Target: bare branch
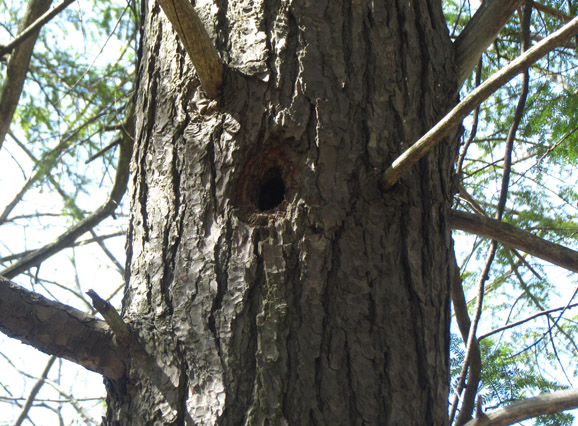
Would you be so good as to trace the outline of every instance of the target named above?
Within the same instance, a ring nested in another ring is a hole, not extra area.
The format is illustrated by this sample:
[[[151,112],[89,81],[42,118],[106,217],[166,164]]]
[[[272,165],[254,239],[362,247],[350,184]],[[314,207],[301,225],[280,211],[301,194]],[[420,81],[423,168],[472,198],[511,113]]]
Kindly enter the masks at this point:
[[[72,3],[76,0],[64,0],[63,2],[45,13],[33,22],[27,26],[25,30],[20,32],[16,38],[4,46],[0,46],[0,58],[2,58],[5,54],[10,52],[25,41],[27,39],[35,34],[37,34],[42,27]]]
[[[399,179],[405,173],[420,159],[461,123],[464,118],[476,107],[480,104],[499,88],[505,84],[515,76],[526,69],[536,61],[546,54],[562,44],[578,32],[578,18],[575,19],[537,44],[513,61],[506,67],[495,73],[479,87],[474,90],[431,129],[393,162],[391,166],[386,170],[380,182],[382,190],[389,190]]]
[[[567,23],[571,21],[572,17],[558,10],[546,5],[542,4],[538,2],[534,2],[534,8],[540,11],[550,15],[559,19]]]
[[[118,138],[88,158],[85,162],[87,164],[93,161],[97,158],[104,155],[107,152],[112,148],[119,144],[122,141],[121,138]]]
[[[14,425],[15,426],[20,426],[28,416],[29,411],[32,405],[35,400],[38,393],[44,384],[51,367],[56,359],[56,356],[51,356],[41,376],[37,381],[30,392],[28,397],[23,407],[19,416]]]
[[[93,241],[95,241],[99,246],[104,253],[114,265],[119,273],[124,277],[125,272],[125,268],[108,248],[104,242],[104,238],[100,237],[93,229],[89,232],[93,237]],[[127,235],[124,232],[119,235]]]
[[[103,243],[104,240],[121,236],[126,236],[126,231],[122,230],[109,234],[101,235],[91,234],[94,238],[88,238],[83,240],[75,241],[70,247],[84,246],[93,243]],[[34,252],[34,250],[29,250],[24,252],[16,253],[2,257],[0,257],[0,263],[3,263],[17,260],[22,258]],[[119,261],[114,262],[116,266],[116,264]],[[124,269],[121,264],[122,271]]]
[[[527,253],[574,272],[578,272],[578,252],[555,243],[550,242],[518,228],[510,224],[486,217],[476,215],[462,211],[452,210],[450,215],[452,228],[475,234],[498,241],[508,246],[519,249]]]
[[[46,353],[52,354],[69,360],[112,379],[119,379],[124,374],[124,350],[115,344],[112,333],[104,322],[71,307],[55,301],[51,301],[36,293],[26,290],[0,276],[0,330],[8,336],[29,344]]]
[[[77,224],[72,227],[60,236],[53,242],[31,253],[19,261],[11,265],[0,272],[3,276],[10,279],[32,267],[38,265],[45,260],[56,253],[74,244],[77,238],[89,231],[100,222],[112,214],[120,202],[128,184],[129,174],[129,167],[132,153],[134,129],[134,115],[130,113],[127,122],[126,132],[123,132],[123,140],[120,146],[120,151],[114,184],[107,201],[89,216]]]
[[[480,341],[495,334],[499,333],[508,329],[516,327],[537,318],[538,317],[551,314],[551,313],[559,311],[568,310],[577,306],[578,306],[578,303],[574,303],[565,306],[541,311],[521,320],[502,326],[491,331],[478,337],[479,342]]]
[[[33,34],[18,46],[13,52],[8,62],[5,76],[0,93],[0,149],[7,133],[22,92],[24,82],[28,69],[32,53],[39,31],[38,29]],[[19,28],[19,32],[24,30],[50,7],[52,0],[30,0],[25,14],[21,21]]]
[[[523,420],[547,414],[553,414],[578,407],[578,389],[570,389],[546,394],[520,401],[499,409],[493,411],[467,423],[466,426],[507,426]]]
[[[470,360],[468,381],[465,388],[465,392],[461,400],[462,403],[459,414],[454,425],[459,426],[471,419],[471,414],[473,410],[475,402],[475,398],[481,373],[481,355],[479,347],[479,341],[474,338],[472,346]],[[451,297],[458,326],[465,346],[467,344],[471,323],[464,294],[459,269],[453,261],[451,267],[452,272],[451,287]]]
[[[83,407],[80,403],[82,401],[87,401],[91,399],[99,400],[104,404],[104,398],[90,398],[78,399],[68,392],[67,392],[57,383],[49,379],[45,379],[46,384],[53,388],[63,398],[65,402],[70,404],[84,420],[87,425],[96,425],[101,423],[97,422]]]
[[[469,365],[479,343],[476,338],[476,333],[477,327],[481,318],[483,303],[483,298],[485,291],[485,283],[488,279],[491,266],[497,250],[497,242],[493,240],[488,251],[484,267],[478,279],[476,303],[475,305],[473,318],[471,321],[467,339],[465,356],[463,362],[450,412],[450,422],[453,421],[457,408],[459,397],[464,387]]]
[[[189,55],[197,73],[202,86],[208,97],[214,99],[218,94],[223,80],[224,66],[206,30],[189,0],[159,0],[159,3],[167,17],[178,34],[180,39]]]

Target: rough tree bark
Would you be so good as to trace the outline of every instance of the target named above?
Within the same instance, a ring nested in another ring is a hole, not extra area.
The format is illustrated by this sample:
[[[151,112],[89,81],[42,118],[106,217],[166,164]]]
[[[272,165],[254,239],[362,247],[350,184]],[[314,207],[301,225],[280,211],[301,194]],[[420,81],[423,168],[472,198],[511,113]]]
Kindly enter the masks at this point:
[[[228,67],[220,99],[206,100],[191,64],[159,6],[149,1],[144,10],[144,39],[136,110],[137,132],[133,167],[132,216],[129,234],[128,285],[122,312],[157,368],[130,365],[124,378],[108,382],[108,424],[301,425],[446,425],[447,421],[450,265],[453,261],[449,217],[453,158],[457,152],[456,137],[439,145],[390,191],[382,194],[378,184],[382,172],[456,103],[454,54],[439,1],[397,2],[322,0],[196,1],[197,10]]]

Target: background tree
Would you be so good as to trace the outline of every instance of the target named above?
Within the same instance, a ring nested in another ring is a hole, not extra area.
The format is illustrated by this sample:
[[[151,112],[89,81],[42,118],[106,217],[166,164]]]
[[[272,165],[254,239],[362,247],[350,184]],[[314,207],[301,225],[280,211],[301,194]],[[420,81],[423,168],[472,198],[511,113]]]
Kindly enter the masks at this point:
[[[108,421],[176,423],[223,423],[322,424],[445,424],[450,281],[457,276],[449,241],[450,226],[494,238],[575,271],[576,254],[519,231],[526,228],[570,246],[573,191],[570,185],[555,189],[565,202],[549,217],[554,200],[544,192],[553,188],[552,174],[571,173],[573,141],[572,72],[574,54],[569,35],[552,46],[544,45],[545,62],[538,62],[522,80],[503,87],[465,125],[473,125],[458,154],[455,132],[462,116],[514,74],[496,82],[468,107],[465,101],[446,130],[425,134],[457,101],[457,90],[465,80],[465,94],[574,14],[557,3],[528,3],[508,21],[522,1],[488,1],[470,22],[468,5],[447,1],[443,18],[439,1],[415,5],[321,4],[197,4],[197,10],[226,67],[221,75],[207,51],[197,52],[188,27],[177,19],[187,13],[186,4],[160,2],[173,27],[156,5],[143,6],[144,40],[138,83],[131,227],[129,234],[129,280],[121,320],[93,293],[92,299],[109,326],[3,283],[1,327],[8,334],[106,375],[108,387]],[[568,368],[575,350],[570,293],[553,285],[546,266],[492,242],[486,262],[466,261],[464,288],[485,296],[486,331],[527,316],[528,306],[541,311],[561,303],[562,309],[535,316],[550,322],[538,333],[540,324],[521,322],[499,340],[473,338],[482,306],[480,297],[470,319],[458,278],[451,287],[456,317],[467,351],[453,337],[454,375],[464,377],[463,358],[470,363],[465,390],[457,376],[453,388],[463,393],[460,407],[450,398],[450,417],[461,425],[470,417],[476,395],[482,396],[480,406],[489,407],[564,386],[557,380],[545,380],[539,366]],[[68,245],[114,210],[123,191],[132,131],[131,109],[121,102],[124,118],[114,114],[97,130],[118,130],[119,166],[110,198],[93,214],[76,224],[52,245],[8,266],[1,274],[11,278],[41,264],[56,250]],[[69,171],[71,161],[61,154],[74,145],[87,158],[93,140],[74,131],[59,137],[56,153],[37,161],[42,171],[54,162]],[[574,392],[559,395],[559,404],[534,400],[505,412],[512,423],[516,410],[531,416],[577,405]],[[451,135],[407,171],[403,165],[425,146],[440,142],[440,135]],[[93,104],[107,109],[129,89],[124,89]],[[37,174],[62,193],[54,172]],[[520,226],[508,226],[481,216],[494,216]],[[476,78],[468,77],[485,50]],[[461,213],[448,211],[454,194]],[[458,179],[452,178],[452,164],[457,156]],[[521,92],[515,112],[510,99]],[[544,420],[559,425],[569,417]],[[489,270],[495,282],[484,288]],[[69,195],[63,207],[79,202]],[[47,310],[52,334],[45,331]],[[54,112],[44,119],[54,127]],[[97,122],[89,118],[82,130]]]

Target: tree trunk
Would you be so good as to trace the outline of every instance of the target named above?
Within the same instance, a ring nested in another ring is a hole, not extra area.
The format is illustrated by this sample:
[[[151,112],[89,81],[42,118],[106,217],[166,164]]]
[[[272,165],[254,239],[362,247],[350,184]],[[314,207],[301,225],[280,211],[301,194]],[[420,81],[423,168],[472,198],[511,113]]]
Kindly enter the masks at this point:
[[[196,1],[197,10],[228,67],[221,97],[216,102],[205,99],[191,64],[159,6],[150,1],[144,12],[144,34],[137,107],[137,132],[133,162],[132,214],[128,246],[128,286],[122,314],[137,333],[148,356],[144,361],[133,360],[126,378],[109,383],[107,424],[292,425],[445,425],[447,421],[450,263],[453,259],[449,221],[452,171],[457,138],[441,143],[389,192],[381,193],[377,184],[386,167],[455,104],[454,55],[439,1],[252,0]]]

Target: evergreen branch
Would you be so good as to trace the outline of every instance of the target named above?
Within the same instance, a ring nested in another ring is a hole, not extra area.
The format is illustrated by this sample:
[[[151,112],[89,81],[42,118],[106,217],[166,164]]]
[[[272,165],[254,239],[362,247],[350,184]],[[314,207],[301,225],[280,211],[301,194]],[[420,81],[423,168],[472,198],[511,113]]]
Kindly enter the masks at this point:
[[[498,244],[496,240],[492,240],[491,246],[486,259],[486,263],[478,283],[478,291],[474,316],[471,323],[467,339],[466,352],[454,401],[451,408],[450,421],[452,421],[457,405],[458,397],[464,387],[467,372],[475,352],[479,353],[479,344],[475,334],[481,317],[485,287],[485,283],[489,276],[489,272],[496,253]],[[498,205],[496,211],[496,219],[501,221],[506,204],[508,193],[512,161],[512,154],[516,133],[524,113],[529,85],[529,74],[527,68],[523,74],[522,89],[513,120],[509,130],[504,149],[504,168]],[[529,48],[529,34],[533,0],[525,0],[524,11],[522,21],[522,53]],[[475,399],[481,374],[478,370],[474,375],[470,374],[465,392],[467,401]],[[463,424],[470,417],[470,413],[463,413],[457,423],[459,425]]]
[[[467,423],[466,426],[508,426],[520,421],[547,414],[553,414],[578,407],[578,389],[570,389],[546,394],[513,403],[507,406],[493,411],[487,414],[483,414],[479,417]]]
[[[21,189],[5,207],[0,216],[0,224],[7,222],[9,216],[28,191],[37,183],[45,177],[51,178],[50,172],[58,163],[59,156],[66,150],[70,148],[70,143],[82,130],[86,126],[98,120],[102,115],[97,114],[87,120],[80,126],[69,132],[66,132],[66,136],[61,139],[57,145],[49,151],[42,155],[40,161],[36,158],[23,142],[18,139],[11,131],[7,132],[16,143],[28,156],[35,164],[34,172],[27,180]]]
[[[431,129],[393,162],[391,166],[386,170],[380,181],[381,190],[388,190],[416,163],[454,129],[458,127],[464,118],[475,108],[511,79],[528,68],[532,64],[551,51],[562,44],[578,32],[578,18],[574,18],[571,22],[549,36],[513,61],[507,66],[494,74],[480,86],[474,90],[462,101],[457,105]]]
[[[495,240],[505,245],[518,249],[556,265],[574,272],[578,272],[578,252],[555,243],[550,242],[518,228],[510,224],[486,217],[452,209],[450,216],[452,228]]]
[[[189,0],[159,0],[159,3],[170,22],[177,33],[187,52],[194,66],[202,86],[208,97],[214,99],[218,94],[223,81],[224,67],[219,55],[212,42],[206,30]]]
[[[8,336],[29,344],[46,353],[62,357],[103,375],[111,379],[118,379],[124,374],[124,354],[121,348],[114,343],[113,336],[108,327],[105,323],[87,314],[61,303],[49,300],[38,294],[27,290],[0,276],[0,330]]]

